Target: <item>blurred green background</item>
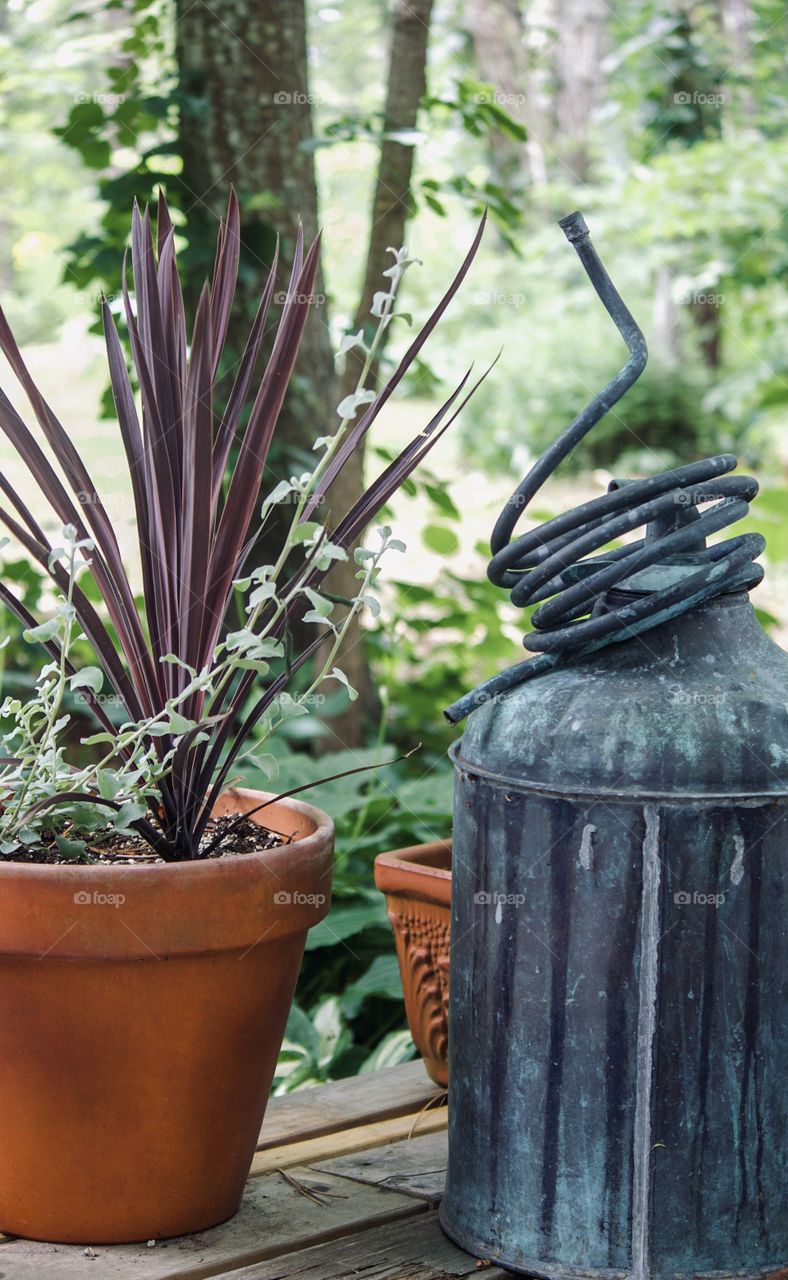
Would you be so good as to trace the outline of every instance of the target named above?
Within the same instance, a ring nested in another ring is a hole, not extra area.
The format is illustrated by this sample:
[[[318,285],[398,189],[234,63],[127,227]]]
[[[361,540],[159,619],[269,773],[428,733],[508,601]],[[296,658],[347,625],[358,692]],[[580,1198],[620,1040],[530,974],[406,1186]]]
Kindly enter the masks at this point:
[[[581,207],[603,258],[648,337],[652,360],[643,378],[539,497],[537,519],[604,491],[611,476],[646,475],[677,462],[729,449],[761,477],[762,491],[745,525],[767,535],[766,579],[754,599],[774,637],[788,645],[788,297],[786,13],[780,0],[607,4],[600,0],[344,0],[331,5],[286,0],[128,0],[5,0],[0,6],[1,119],[0,297],[33,372],[87,458],[128,548],[131,508],[117,430],[108,405],[97,310],[102,290],[118,311],[122,254],[133,198],[148,202],[162,185],[175,212],[188,298],[198,292],[232,182],[244,214],[239,325],[257,298],[278,230],[287,262],[300,214],[308,234],[323,227],[323,280],[270,475],[271,487],[326,433],[352,370],[333,360],[342,335],[363,326],[386,245],[406,241],[423,265],[409,273],[400,303],[420,323],[452,277],[486,205],[491,222],[473,268],[424,355],[388,407],[363,464],[368,477],[423,424],[466,369],[500,362],[420,474],[398,497],[389,516],[409,551],[390,566],[381,615],[357,638],[348,661],[364,696],[351,708],[334,696],[279,743],[279,789],[421,747],[405,761],[315,788],[308,798],[332,812],[338,827],[336,901],[327,922],[313,932],[278,1077],[282,1089],[400,1060],[412,1053],[384,905],[371,880],[375,853],[449,833],[452,777],[445,752],[454,735],[441,710],[472,684],[520,658],[523,624],[485,579],[485,543],[499,508],[528,466],[622,363],[622,349],[555,221]],[[31,688],[37,658],[5,617],[13,641],[2,653],[4,688]],[[17,548],[7,546],[3,572],[46,606],[44,587]],[[35,497],[8,445],[1,442],[2,467],[35,507]],[[387,362],[408,344],[408,326],[394,327]],[[20,396],[4,365],[2,385],[17,406]]]

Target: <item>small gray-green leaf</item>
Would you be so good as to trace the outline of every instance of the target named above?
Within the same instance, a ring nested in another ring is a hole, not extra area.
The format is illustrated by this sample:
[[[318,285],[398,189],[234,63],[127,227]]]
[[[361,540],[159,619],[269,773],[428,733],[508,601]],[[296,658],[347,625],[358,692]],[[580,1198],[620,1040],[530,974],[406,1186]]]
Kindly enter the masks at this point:
[[[70,685],[72,690],[76,690],[82,688],[88,688],[94,693],[99,693],[103,685],[103,674],[99,667],[92,666],[88,666],[76,672],[74,676],[70,677]]]
[[[25,629],[23,635],[25,640],[32,643],[45,643],[53,639],[58,635],[59,627],[59,622],[56,616],[33,628]]]
[[[145,816],[147,808],[144,804],[138,801],[129,800],[123,804],[117,813],[114,820],[114,824],[117,830],[122,831],[128,830],[133,822]]]
[[[303,592],[307,597],[315,613],[322,619],[329,617],[334,607],[332,602],[321,595],[312,588],[306,587]]]
[[[347,690],[350,701],[355,701],[358,697],[358,692],[350,685],[347,675],[335,666],[328,674],[327,678],[334,678],[344,685]]]

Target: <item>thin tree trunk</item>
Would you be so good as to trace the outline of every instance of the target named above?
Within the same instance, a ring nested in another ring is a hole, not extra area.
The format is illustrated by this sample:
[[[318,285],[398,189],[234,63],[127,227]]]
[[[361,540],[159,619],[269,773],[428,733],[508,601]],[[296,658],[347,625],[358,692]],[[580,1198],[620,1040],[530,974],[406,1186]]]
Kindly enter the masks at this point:
[[[374,192],[371,223],[362,287],[353,323],[353,331],[363,330],[370,337],[376,322],[369,314],[374,293],[387,285],[381,273],[393,263],[387,246],[402,246],[406,224],[412,209],[410,190],[414,161],[414,148],[390,137],[383,137]],[[424,93],[432,0],[391,0],[391,35],[383,129],[385,135],[415,128],[419,105]],[[352,684],[363,696],[330,722],[330,746],[358,746],[363,738],[363,710],[374,711],[375,697],[370,685],[360,626],[351,628],[340,664]],[[356,450],[329,493],[331,518],[340,517],[358,497],[363,487],[363,449]],[[363,363],[356,350],[348,351],[341,376],[338,400],[354,392]],[[352,558],[345,564],[338,564],[334,573],[332,590],[348,598],[356,593],[356,565]],[[378,375],[377,368],[366,385],[375,386]]]
[[[720,87],[724,95],[723,131],[728,134],[734,133],[738,125],[748,130],[754,130],[757,116],[757,104],[752,88],[752,37],[755,19],[749,0],[719,0],[719,14],[722,27],[730,47],[731,59],[729,71],[725,73]]]
[[[524,20],[528,64],[525,83],[526,103],[525,121],[528,134],[526,143],[531,181],[536,192],[541,194],[549,182],[548,160],[555,148],[555,122],[551,63],[547,53],[552,47],[552,34],[557,21],[555,11],[557,0],[530,0]]]
[[[679,360],[678,333],[678,318],[677,309],[672,295],[673,277],[670,267],[662,264],[658,269],[655,283],[654,306],[654,319],[655,345],[665,364],[676,366]]]
[[[585,183],[590,179],[593,160],[591,152],[591,122],[594,109],[600,101],[603,85],[602,60],[608,44],[608,23],[610,11],[604,0],[558,0],[558,31],[555,49],[555,67],[557,79],[556,112],[559,129],[562,136],[561,159],[577,181]]]
[[[704,365],[711,370],[717,370],[721,364],[722,354],[722,322],[721,311],[722,303],[715,294],[697,296],[690,304],[689,311],[698,334],[698,342]]]
[[[473,42],[474,55],[480,78],[494,87],[497,102],[517,121],[527,126],[527,55],[525,30],[519,0],[466,0],[466,18]],[[528,168],[529,154],[525,145],[494,129],[490,137],[491,166],[496,181],[509,199],[521,197]]]

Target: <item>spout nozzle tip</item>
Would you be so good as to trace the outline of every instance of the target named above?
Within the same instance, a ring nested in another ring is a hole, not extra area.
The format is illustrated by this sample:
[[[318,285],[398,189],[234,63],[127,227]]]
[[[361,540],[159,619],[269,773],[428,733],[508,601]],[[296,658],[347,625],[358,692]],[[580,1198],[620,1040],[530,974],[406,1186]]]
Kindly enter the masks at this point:
[[[564,217],[559,220],[559,225],[562,229],[570,243],[576,243],[589,235],[589,230],[581,212],[575,211]]]

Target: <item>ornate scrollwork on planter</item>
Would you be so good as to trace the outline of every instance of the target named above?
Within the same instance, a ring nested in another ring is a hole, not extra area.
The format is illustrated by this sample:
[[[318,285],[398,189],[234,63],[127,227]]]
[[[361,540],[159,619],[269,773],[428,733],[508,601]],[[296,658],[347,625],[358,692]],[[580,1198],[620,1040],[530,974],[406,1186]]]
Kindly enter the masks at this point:
[[[430,1075],[439,1083],[447,1084],[448,1021],[449,913],[447,908],[411,900],[390,900],[388,914],[394,930],[403,984],[407,1015],[414,1042],[422,1055]]]

